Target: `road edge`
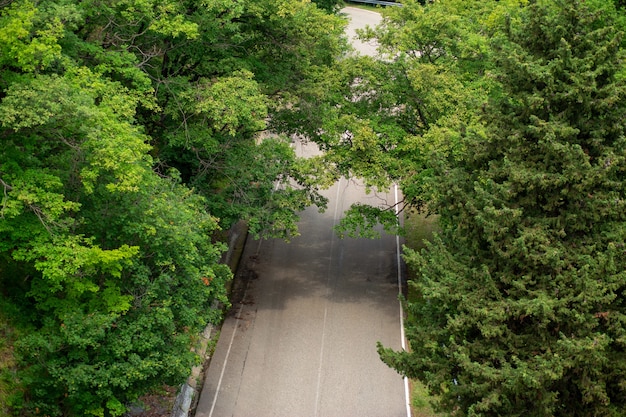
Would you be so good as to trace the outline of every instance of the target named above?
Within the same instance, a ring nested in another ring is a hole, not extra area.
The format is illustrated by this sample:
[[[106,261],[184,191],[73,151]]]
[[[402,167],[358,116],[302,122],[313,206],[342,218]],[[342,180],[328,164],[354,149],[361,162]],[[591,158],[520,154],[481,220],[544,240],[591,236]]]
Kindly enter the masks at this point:
[[[209,323],[201,334],[198,346],[194,349],[202,359],[202,363],[200,365],[193,367],[191,373],[186,382],[181,385],[173,406],[170,417],[190,417],[190,413],[195,407],[202,389],[204,371],[211,359],[210,354],[207,356],[207,351],[215,326]],[[227,251],[224,255],[221,263],[228,265],[233,274],[233,281],[235,280],[245,245],[248,235],[248,229],[247,224],[243,221],[239,221],[229,229],[227,241],[228,245]],[[211,307],[214,308],[219,308],[218,304]]]

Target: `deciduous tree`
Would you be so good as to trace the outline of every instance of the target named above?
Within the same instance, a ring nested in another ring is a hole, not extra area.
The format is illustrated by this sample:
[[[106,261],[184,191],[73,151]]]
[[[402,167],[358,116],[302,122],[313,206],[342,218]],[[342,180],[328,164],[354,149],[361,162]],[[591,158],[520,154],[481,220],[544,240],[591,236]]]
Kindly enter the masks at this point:
[[[16,344],[23,390],[11,399],[16,412],[22,414],[119,416],[137,396],[162,383],[179,384],[198,360],[190,349],[199,330],[222,313],[213,308],[215,300],[225,302],[225,284],[231,272],[218,262],[224,247],[215,236],[236,219],[248,220],[254,234],[287,237],[296,234],[297,212],[313,203],[323,206],[326,201],[318,194],[320,165],[298,159],[286,138],[260,140],[259,134],[274,110],[287,105],[295,86],[318,68],[331,64],[342,48],[342,20],[307,3],[278,0],[248,1],[55,1],[18,0],[0,3],[0,277],[2,296],[20,308],[31,327]]]
[[[385,19],[379,27],[366,29],[361,34],[365,40],[377,40],[381,54],[379,58],[349,56],[339,61],[337,65],[320,70],[300,85],[299,101],[282,114],[271,120],[274,130],[302,134],[319,144],[326,151],[324,164],[336,178],[341,175],[361,177],[368,187],[385,189],[395,182],[400,186],[404,197],[400,209],[423,207],[430,169],[427,162],[436,154],[456,155],[459,142],[444,140],[461,126],[473,125],[475,117],[471,109],[481,104],[494,84],[494,80],[486,76],[492,63],[488,40],[509,9],[519,8],[521,1],[485,2],[452,0],[422,4],[413,0],[404,2],[402,7],[393,7],[381,10]],[[371,230],[368,225],[380,222],[395,230],[398,225],[391,206],[371,207],[357,205],[352,208],[339,227],[343,233],[369,235]]]

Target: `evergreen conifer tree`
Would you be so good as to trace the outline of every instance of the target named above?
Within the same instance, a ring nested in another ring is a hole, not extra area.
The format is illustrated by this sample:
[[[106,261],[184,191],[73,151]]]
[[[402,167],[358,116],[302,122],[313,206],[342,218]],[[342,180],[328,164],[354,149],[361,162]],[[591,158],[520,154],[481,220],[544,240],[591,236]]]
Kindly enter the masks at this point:
[[[438,395],[438,406],[456,416],[623,416],[626,404],[626,141],[624,135],[626,104],[621,37],[612,3],[596,0],[533,1],[511,20],[493,44],[501,90],[482,110],[483,128],[469,128],[462,132],[463,159],[436,162],[431,209],[441,214],[442,232],[422,253],[408,252],[405,259],[418,274],[414,284],[420,299],[408,303],[409,316],[407,332],[412,352],[396,352],[379,347],[382,359],[403,374],[425,381],[431,392]]]

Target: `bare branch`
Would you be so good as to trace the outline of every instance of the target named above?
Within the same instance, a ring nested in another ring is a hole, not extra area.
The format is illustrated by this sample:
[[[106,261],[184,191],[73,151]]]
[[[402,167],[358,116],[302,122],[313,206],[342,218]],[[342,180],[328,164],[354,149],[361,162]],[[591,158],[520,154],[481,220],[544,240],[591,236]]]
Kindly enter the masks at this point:
[[[2,200],[2,207],[0,210],[0,218],[4,218],[4,214],[3,214],[7,204],[8,198],[8,192],[12,190],[13,188],[3,180],[0,177],[0,184],[2,184],[3,188],[3,192],[4,196]]]

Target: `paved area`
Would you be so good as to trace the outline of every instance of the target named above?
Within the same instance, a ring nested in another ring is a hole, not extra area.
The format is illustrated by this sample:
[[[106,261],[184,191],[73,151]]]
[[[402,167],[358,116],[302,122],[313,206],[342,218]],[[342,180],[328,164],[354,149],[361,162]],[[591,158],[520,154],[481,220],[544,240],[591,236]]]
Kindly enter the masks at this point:
[[[380,14],[372,11],[351,7],[347,7],[341,10],[351,18],[350,23],[347,28],[346,33],[355,49],[361,54],[373,56],[376,55],[376,42],[363,42],[357,38],[356,29],[363,29],[367,26],[373,27],[380,23],[382,19]]]
[[[407,417],[405,387],[401,377],[382,363],[376,352],[376,341],[398,350],[401,345],[401,327],[397,277],[397,244],[395,236],[386,235],[379,239],[338,239],[332,229],[347,208],[355,201],[377,204],[384,200],[393,203],[395,196],[391,194],[367,194],[357,181],[342,179],[325,193],[330,200],[325,214],[312,208],[302,213],[300,225],[301,236],[288,243],[277,240],[248,242],[243,255],[246,266],[247,285],[223,326],[216,350],[208,370],[195,417],[369,417]],[[300,155],[316,152],[314,145],[297,143],[297,150]]]

